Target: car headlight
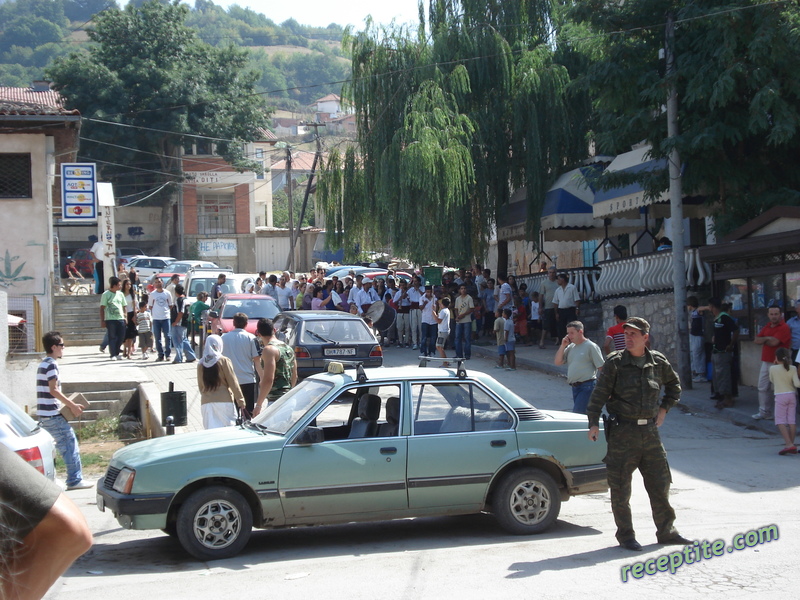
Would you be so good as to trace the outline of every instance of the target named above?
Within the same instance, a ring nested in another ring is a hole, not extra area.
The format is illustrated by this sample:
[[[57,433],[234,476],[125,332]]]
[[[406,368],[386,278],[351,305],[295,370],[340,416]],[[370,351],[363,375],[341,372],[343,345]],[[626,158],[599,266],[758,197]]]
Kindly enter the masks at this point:
[[[135,476],[135,471],[129,468],[125,467],[119,473],[111,489],[123,494],[130,494],[131,492]]]

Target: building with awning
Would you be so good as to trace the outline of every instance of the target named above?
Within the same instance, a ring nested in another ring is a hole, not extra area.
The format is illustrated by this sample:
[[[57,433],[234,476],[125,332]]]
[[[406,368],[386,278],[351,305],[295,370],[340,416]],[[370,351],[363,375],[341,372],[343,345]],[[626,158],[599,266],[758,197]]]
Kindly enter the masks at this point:
[[[602,169],[601,165],[593,164],[568,171],[560,176],[546,194],[541,219],[541,226],[544,241],[580,241],[599,240],[612,236],[632,233],[644,227],[644,221],[640,214],[629,218],[598,218],[593,215],[593,207],[596,194],[594,181]]]

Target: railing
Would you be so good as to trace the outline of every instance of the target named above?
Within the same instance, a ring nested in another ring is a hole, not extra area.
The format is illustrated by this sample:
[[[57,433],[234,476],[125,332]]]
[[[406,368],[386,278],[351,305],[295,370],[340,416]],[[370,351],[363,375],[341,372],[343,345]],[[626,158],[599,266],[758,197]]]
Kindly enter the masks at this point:
[[[585,267],[581,268],[559,270],[559,273],[563,272],[568,274],[569,278],[569,282],[575,286],[583,302],[595,300],[599,300],[596,288],[598,279],[601,274],[601,270],[596,267]],[[538,274],[516,276],[516,281],[518,286],[522,283],[526,283],[528,294],[536,291],[540,291],[541,282],[548,278],[547,273],[536,273]]]
[[[673,251],[666,251],[607,261],[600,263],[601,273],[596,285],[597,299],[636,295],[665,291],[673,288]],[[691,289],[710,283],[712,276],[710,266],[701,260],[697,248],[685,249],[686,279],[686,287]]]
[[[575,285],[583,301],[592,301],[623,296],[640,295],[665,291],[673,288],[673,251],[665,251],[606,261],[599,263],[598,267],[558,270],[569,274],[569,282]],[[700,259],[698,248],[685,249],[686,275],[686,284],[688,289],[693,289],[710,283],[712,279],[711,267]],[[517,284],[526,283],[528,287],[528,292],[539,291],[540,283],[547,278],[547,272],[528,275],[521,275],[516,277]]]

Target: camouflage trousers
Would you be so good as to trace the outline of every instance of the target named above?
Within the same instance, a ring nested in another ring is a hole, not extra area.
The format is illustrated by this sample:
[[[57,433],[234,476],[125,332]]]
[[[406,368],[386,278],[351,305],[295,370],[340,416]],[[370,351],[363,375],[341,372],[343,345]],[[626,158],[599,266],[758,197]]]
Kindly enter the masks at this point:
[[[675,513],[668,500],[671,481],[671,475],[664,448],[661,442],[657,426],[653,424],[640,426],[633,424],[623,423],[614,427],[610,436],[607,455],[604,460],[607,466],[607,476],[611,494],[612,509],[617,529],[616,538],[621,543],[635,538],[630,507],[631,485],[633,472],[638,469],[642,476],[650,501],[657,539],[667,539],[677,533],[674,527]]]

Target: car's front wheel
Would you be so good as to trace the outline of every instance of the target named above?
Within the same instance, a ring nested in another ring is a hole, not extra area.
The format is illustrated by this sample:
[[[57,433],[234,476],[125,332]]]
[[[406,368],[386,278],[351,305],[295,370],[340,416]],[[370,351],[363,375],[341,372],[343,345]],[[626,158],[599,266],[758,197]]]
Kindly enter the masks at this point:
[[[492,510],[500,525],[509,532],[517,535],[534,534],[547,530],[559,516],[561,501],[558,488],[552,477],[544,471],[536,468],[523,468],[514,470],[504,476],[493,496]]]
[[[225,486],[213,486],[199,489],[187,498],[179,510],[177,520],[177,537],[184,549],[193,556],[202,560],[212,560],[228,558],[236,555],[243,549],[250,537],[252,528],[252,512],[250,506],[239,492]]]

